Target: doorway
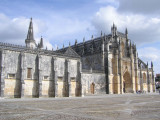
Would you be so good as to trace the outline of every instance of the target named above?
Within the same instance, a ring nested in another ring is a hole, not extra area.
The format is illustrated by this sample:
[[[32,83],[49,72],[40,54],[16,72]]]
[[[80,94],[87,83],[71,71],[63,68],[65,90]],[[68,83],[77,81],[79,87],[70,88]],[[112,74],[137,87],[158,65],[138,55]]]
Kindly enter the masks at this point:
[[[96,93],[95,92],[95,84],[93,82],[90,87],[91,93],[92,94]]]

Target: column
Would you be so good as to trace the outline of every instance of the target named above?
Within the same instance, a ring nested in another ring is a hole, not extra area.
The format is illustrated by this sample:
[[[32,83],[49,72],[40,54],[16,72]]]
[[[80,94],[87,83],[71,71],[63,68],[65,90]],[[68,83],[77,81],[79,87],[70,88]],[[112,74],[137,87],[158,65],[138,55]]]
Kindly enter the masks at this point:
[[[41,61],[41,56],[39,54],[37,55],[38,59],[37,57],[38,61],[37,59],[38,65],[38,97],[41,97],[42,95],[42,81],[43,77],[42,74]]]
[[[148,63],[147,66],[147,92],[150,92],[150,83],[149,76],[149,72]]]
[[[132,51],[132,48],[130,54],[131,52],[131,73],[132,87],[132,92],[135,93],[136,92],[135,89],[135,73],[134,69],[135,71],[134,66],[134,59]]]
[[[71,60],[67,59],[65,61],[65,83],[66,91],[65,91],[66,93],[66,97],[71,97],[71,89],[70,76],[70,66],[69,68],[70,64],[70,61]]]
[[[108,52],[107,60],[107,64],[106,69],[107,69],[106,73],[107,77],[107,82],[106,80],[107,84],[107,93],[109,94],[113,94],[113,84],[112,86],[113,82],[113,78],[112,67],[112,60],[113,56],[112,53]]]
[[[57,97],[58,97],[58,89],[57,78],[58,80],[57,73],[57,61],[56,63],[57,59],[58,58],[52,57],[52,63],[53,69],[52,67],[53,77],[52,75],[54,82],[53,86],[54,84],[53,88],[54,86],[54,96]]]
[[[116,89],[116,94],[120,94],[120,84],[119,75],[119,71],[118,66],[119,68],[118,62],[119,64],[118,59],[118,50],[116,50],[115,57],[115,77],[114,75],[115,79],[113,80],[115,80],[114,85],[115,83],[117,88]]]
[[[120,93],[123,94],[123,78],[122,65],[122,53],[121,46],[118,47],[120,47],[119,52],[119,68],[120,72],[119,70],[120,80]]]
[[[142,67],[140,63],[140,90],[143,91],[143,84],[142,71]]]
[[[82,90],[81,77],[81,63],[79,59],[77,62],[77,70],[76,83],[76,96],[81,96],[82,94]]]
[[[20,71],[20,75],[21,73],[20,78],[20,84],[21,82],[20,91],[20,96],[21,98],[24,97],[24,90],[25,84],[24,79],[25,65],[25,55],[22,51],[20,54],[20,63],[21,61],[20,67],[21,65]]]
[[[4,63],[5,59],[5,52],[3,49],[1,52],[1,69],[0,73],[1,71],[0,80],[0,97],[4,97],[4,93],[5,83],[4,79],[5,81],[5,61]]]
[[[139,86],[138,79],[139,81],[138,74],[138,59],[137,52],[134,54],[136,54],[134,66],[135,66],[135,90],[138,91],[139,90]]]

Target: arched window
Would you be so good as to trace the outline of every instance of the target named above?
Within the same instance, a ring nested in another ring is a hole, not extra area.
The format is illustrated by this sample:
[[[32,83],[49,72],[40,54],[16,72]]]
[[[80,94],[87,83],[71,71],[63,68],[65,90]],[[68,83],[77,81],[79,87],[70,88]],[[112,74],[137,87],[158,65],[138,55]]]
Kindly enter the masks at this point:
[[[147,82],[146,78],[146,74],[144,72],[143,75],[143,83],[146,83]]]

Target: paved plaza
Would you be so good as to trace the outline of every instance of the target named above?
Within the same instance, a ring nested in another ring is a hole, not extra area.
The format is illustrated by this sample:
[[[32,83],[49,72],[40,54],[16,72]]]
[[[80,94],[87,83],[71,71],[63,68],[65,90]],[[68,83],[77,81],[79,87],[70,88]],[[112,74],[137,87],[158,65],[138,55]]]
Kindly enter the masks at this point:
[[[160,95],[156,93],[154,94],[136,94],[114,95],[109,95],[93,96],[79,97],[73,98],[75,97],[69,98],[30,98],[14,99],[0,98],[0,120],[160,120]]]

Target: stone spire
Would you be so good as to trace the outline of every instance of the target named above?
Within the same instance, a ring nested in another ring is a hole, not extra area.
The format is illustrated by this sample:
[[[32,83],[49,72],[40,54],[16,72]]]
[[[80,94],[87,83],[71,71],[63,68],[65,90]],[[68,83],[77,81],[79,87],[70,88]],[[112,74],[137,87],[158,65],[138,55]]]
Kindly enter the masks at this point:
[[[77,39],[75,39],[75,45],[77,45]]]
[[[27,38],[27,39],[34,40],[33,27],[32,19],[31,17],[30,22],[28,31]]]
[[[85,43],[85,36],[83,39],[83,43]]]
[[[26,47],[31,48],[36,48],[36,46],[37,46],[35,41],[34,38],[33,27],[32,18],[31,18],[28,31],[27,37],[25,41],[26,45]]]
[[[128,32],[127,27],[125,31],[126,39],[128,39]]]
[[[94,38],[92,34],[91,38],[93,41]]]
[[[103,35],[102,30],[101,32],[101,38]]]
[[[111,28],[112,37],[115,37],[117,34],[117,28],[113,22],[113,26]]]
[[[41,35],[40,43],[39,44],[39,48],[43,48],[43,39]]]
[[[153,62],[151,60],[151,68],[153,68]]]

